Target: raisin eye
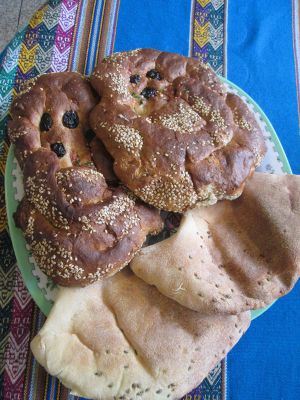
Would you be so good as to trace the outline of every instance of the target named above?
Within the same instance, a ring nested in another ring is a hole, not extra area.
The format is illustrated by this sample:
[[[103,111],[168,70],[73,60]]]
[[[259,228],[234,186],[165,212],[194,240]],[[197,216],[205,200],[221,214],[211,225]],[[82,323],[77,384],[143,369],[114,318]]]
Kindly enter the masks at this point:
[[[144,88],[140,94],[146,98],[147,99],[154,97],[157,95],[157,90],[154,88],[147,87],[145,88]]]
[[[160,74],[159,71],[155,70],[156,69],[152,69],[147,72],[146,77],[153,79],[159,80],[163,79],[162,78]]]
[[[43,113],[42,118],[41,116],[40,126],[40,130],[43,131],[49,131],[52,126],[53,123],[51,115],[48,113]]]
[[[88,129],[85,133],[85,139],[86,139],[89,144],[95,136],[95,134],[92,129]]]
[[[132,75],[130,77],[130,83],[136,84],[140,82],[141,78],[140,75],[136,74]]]
[[[54,143],[50,145],[51,149],[55,154],[56,152],[57,157],[62,158],[66,153],[66,151],[64,145],[61,143]]]
[[[63,119],[62,121],[64,126],[71,129],[75,129],[78,126],[79,122],[79,118],[77,113],[76,112],[76,111],[71,110],[64,113],[66,114],[63,115]]]

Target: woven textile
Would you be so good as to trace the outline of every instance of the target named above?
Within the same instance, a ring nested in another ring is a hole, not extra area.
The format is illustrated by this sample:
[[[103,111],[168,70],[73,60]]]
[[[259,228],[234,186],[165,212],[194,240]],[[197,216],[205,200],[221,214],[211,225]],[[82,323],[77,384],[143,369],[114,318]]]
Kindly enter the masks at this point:
[[[7,228],[4,195],[4,178],[6,157],[9,146],[6,131],[9,107],[14,96],[21,90],[23,82],[44,73],[73,70],[89,75],[99,60],[112,52],[115,37],[119,5],[119,0],[49,0],[47,4],[36,12],[25,29],[17,35],[0,56],[0,205],[0,358],[0,399],[28,399],[71,400],[79,398],[70,394],[57,379],[49,376],[34,360],[29,348],[29,343],[44,323],[45,318],[31,299],[16,265],[14,256]],[[226,5],[223,0],[199,1],[191,3],[190,54],[207,62],[219,73],[225,73],[225,24]],[[221,400],[225,399],[225,361],[214,368],[202,384],[184,399]]]
[[[111,53],[114,40],[119,0],[106,1],[68,0],[57,1],[52,0],[34,14],[27,27],[17,35],[0,56],[0,131],[1,149],[0,168],[1,174],[0,261],[1,265],[0,272],[1,297],[0,312],[0,366],[1,370],[0,399],[72,399],[68,392],[56,379],[52,378],[33,360],[29,347],[30,341],[42,325],[45,318],[31,299],[16,266],[7,229],[4,198],[4,177],[6,157],[8,149],[6,130],[9,107],[14,95],[19,91],[24,81],[43,73],[76,70],[86,74],[90,73],[98,60]]]
[[[190,47],[190,54],[208,64],[220,75],[226,75],[226,22],[227,4],[226,0],[194,0],[193,9],[192,25]]]

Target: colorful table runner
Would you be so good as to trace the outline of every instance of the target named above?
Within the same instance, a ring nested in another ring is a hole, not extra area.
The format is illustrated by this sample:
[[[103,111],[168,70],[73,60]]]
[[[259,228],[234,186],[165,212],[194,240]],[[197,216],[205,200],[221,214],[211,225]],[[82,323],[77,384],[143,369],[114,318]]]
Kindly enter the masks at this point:
[[[27,27],[15,37],[0,56],[0,214],[0,399],[70,400],[79,398],[71,395],[56,379],[49,376],[34,360],[29,349],[30,340],[43,324],[45,318],[31,299],[16,266],[6,223],[4,195],[4,181],[5,163],[8,147],[6,131],[9,107],[13,97],[20,89],[21,82],[46,72],[73,70],[89,74],[98,60],[112,52],[141,47],[152,47],[193,56],[209,63],[216,72],[227,76],[238,84],[258,101],[273,122],[287,153],[294,172],[300,173],[299,156],[300,144],[297,105],[299,93],[299,2],[294,0],[292,9],[291,3],[274,0],[271,7],[267,0],[253,0],[246,2],[219,0],[153,0],[149,2],[145,0],[49,0],[45,6],[35,13]],[[225,360],[218,365],[201,385],[184,398],[194,400],[236,400],[261,399],[284,400],[300,398],[300,344],[300,298],[299,284],[292,294],[276,304],[262,317],[255,321],[249,331],[228,357],[228,375],[227,380]],[[294,32],[292,36],[292,15]]]

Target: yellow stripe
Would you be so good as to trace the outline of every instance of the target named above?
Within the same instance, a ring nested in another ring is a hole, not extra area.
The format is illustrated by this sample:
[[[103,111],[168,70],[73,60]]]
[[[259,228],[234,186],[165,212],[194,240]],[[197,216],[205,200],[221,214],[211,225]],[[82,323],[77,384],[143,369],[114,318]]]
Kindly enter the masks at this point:
[[[211,0],[197,0],[199,4],[203,7],[204,7],[209,3],[210,3]]]
[[[4,141],[0,144],[0,145],[2,149],[0,161],[0,171],[2,175],[5,175],[5,169],[7,157],[9,148],[8,144]]]
[[[29,49],[28,49],[24,43],[22,43],[21,48],[19,59],[19,66],[22,72],[25,74],[35,65],[35,58],[38,47],[37,43],[33,48]],[[47,5],[41,9],[36,12],[31,19],[29,23],[29,27],[33,28],[37,26],[42,23],[44,15],[48,7]],[[27,34],[26,32],[25,35]]]
[[[194,21],[194,39],[200,47],[201,48],[205,46],[209,40],[209,22],[208,22],[203,26],[202,27],[196,19]]]
[[[29,23],[29,26],[33,28],[34,28],[39,25],[39,24],[43,22],[43,18],[47,8],[49,8],[48,7],[47,3],[44,7],[39,10],[35,12]]]
[[[0,208],[0,232],[1,232],[5,231],[7,226],[7,222],[6,207],[4,206]]]
[[[35,56],[37,51],[38,45],[35,45],[32,49],[28,49],[24,43],[22,43],[21,48],[21,52],[19,60],[19,66],[22,72],[22,73],[26,74],[35,64]]]
[[[59,400],[60,399],[61,385],[59,381],[57,382],[57,386],[56,399]]]

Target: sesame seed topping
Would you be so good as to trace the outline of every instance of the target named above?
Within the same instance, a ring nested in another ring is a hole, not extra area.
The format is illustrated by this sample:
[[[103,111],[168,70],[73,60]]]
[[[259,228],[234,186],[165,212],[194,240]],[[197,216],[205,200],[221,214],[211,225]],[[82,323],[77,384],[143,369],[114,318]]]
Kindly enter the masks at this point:
[[[11,142],[14,143],[21,137],[24,136],[28,135],[30,133],[28,129],[24,128],[23,129],[19,128],[14,128],[16,129],[9,129],[9,137]]]
[[[178,211],[184,209],[192,204],[195,204],[197,200],[197,196],[195,192],[191,178],[187,172],[182,171],[179,177],[175,178],[169,175],[164,177],[160,177],[152,181],[147,185],[142,188],[137,190],[138,195],[145,201],[161,209],[168,208],[169,203],[174,207],[175,203]]]
[[[129,98],[129,96],[128,83],[126,79],[122,74],[120,67],[116,67],[116,72],[110,72],[103,74],[99,74],[96,70],[93,75],[99,79],[101,80],[105,79],[109,80],[110,85],[109,86],[112,91]]]
[[[135,153],[140,151],[142,149],[143,143],[143,139],[139,131],[133,128],[128,127],[124,125],[115,125],[113,128],[112,132],[114,133],[114,139],[117,143],[122,144],[125,149],[129,152]]]
[[[59,276],[66,279],[72,277],[76,280],[79,280],[83,277],[84,269],[73,263],[73,259],[72,252],[66,249],[62,246],[54,243],[52,241],[44,239],[37,241],[32,241],[31,246],[32,252],[36,261],[42,270],[47,274],[53,276]],[[63,259],[63,261],[57,261],[57,258]]]
[[[179,103],[178,107],[178,111],[172,114],[168,115],[159,115],[158,119],[154,119],[152,122],[160,124],[167,128],[171,129],[177,132],[187,133],[191,133],[195,132],[195,128],[199,128],[203,126],[204,122],[200,116],[187,104],[183,103]]]
[[[35,215],[35,211],[33,208],[30,212],[30,217],[29,215],[27,227],[25,231],[25,236],[29,237],[32,241],[33,240],[34,228]]]
[[[218,128],[225,130],[227,128],[227,124],[226,126],[224,119],[221,115],[219,110],[213,110],[210,115],[210,121],[215,122]]]
[[[249,131],[251,131],[252,127],[249,123],[243,116],[241,118],[239,115],[237,111],[235,109],[233,116],[234,114],[234,120],[235,124],[239,126],[240,128],[245,129]]]
[[[193,106],[192,106],[195,111],[200,113],[200,115],[204,116],[208,116],[210,112],[211,108],[211,105],[206,103],[203,97],[194,97],[194,102]]]
[[[34,206],[39,212],[52,222],[55,227],[64,229],[68,230],[69,228],[67,219],[63,217],[62,212],[58,210],[57,205],[53,199],[49,199],[47,195],[47,182],[45,178],[42,178],[38,175],[32,177],[28,177],[25,183],[25,192],[28,199]]]
[[[143,138],[138,130],[124,125],[117,124],[112,127],[108,127],[108,124],[104,122],[100,122],[98,125],[102,127],[107,129],[111,138],[117,143],[121,145],[128,152],[137,155],[141,150],[143,146]]]

